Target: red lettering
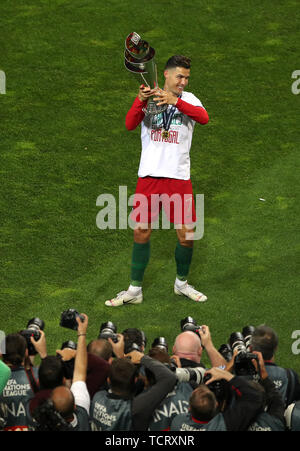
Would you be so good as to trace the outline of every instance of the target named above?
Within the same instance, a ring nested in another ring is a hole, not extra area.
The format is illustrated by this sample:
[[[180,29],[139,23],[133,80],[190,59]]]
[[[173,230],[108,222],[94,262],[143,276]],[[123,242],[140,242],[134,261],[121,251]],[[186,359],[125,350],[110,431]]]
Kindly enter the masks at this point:
[[[180,132],[171,130],[169,132],[169,136],[165,138],[162,136],[162,132],[161,129],[155,130],[156,129],[152,129],[151,132],[151,140],[153,141],[157,141],[162,142],[160,141],[171,143],[179,144],[178,137]]]

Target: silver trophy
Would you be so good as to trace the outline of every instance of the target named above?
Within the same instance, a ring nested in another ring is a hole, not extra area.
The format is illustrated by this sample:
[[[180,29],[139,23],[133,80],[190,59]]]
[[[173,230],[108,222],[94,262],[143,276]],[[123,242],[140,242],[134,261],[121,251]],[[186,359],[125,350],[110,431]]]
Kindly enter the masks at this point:
[[[133,32],[126,37],[125,44],[125,51],[124,55],[125,59],[125,65],[126,69],[135,75],[146,85],[152,89],[158,88],[157,73],[157,67],[154,58],[155,54],[155,50],[135,32]],[[157,105],[153,99],[149,99],[145,113],[151,115],[155,115],[161,113],[167,109],[168,105]]]

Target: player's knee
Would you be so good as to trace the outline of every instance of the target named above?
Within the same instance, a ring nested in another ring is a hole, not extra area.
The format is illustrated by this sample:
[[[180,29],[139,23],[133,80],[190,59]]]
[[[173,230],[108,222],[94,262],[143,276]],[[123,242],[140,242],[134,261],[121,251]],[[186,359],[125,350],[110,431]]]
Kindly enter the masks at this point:
[[[192,248],[193,246],[193,240],[179,239],[179,244],[180,242],[181,246],[185,247],[189,247]]]
[[[149,241],[151,234],[151,228],[144,227],[140,226],[137,226],[134,231],[134,241],[138,243],[145,243]]]
[[[194,240],[193,238],[194,234],[194,230],[188,230],[187,228],[183,227],[179,229],[177,229],[177,234],[178,240],[181,245],[185,247],[193,247]]]

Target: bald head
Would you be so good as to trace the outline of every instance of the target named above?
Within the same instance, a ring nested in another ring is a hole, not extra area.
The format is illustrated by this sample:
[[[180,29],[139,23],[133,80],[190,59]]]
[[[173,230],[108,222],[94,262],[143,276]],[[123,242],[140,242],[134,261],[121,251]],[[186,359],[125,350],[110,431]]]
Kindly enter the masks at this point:
[[[87,348],[88,352],[102,358],[107,361],[112,357],[113,352],[112,345],[105,339],[96,339],[98,340],[94,340],[89,343]]]
[[[183,358],[189,359],[195,361],[196,363],[200,363],[202,352],[202,348],[200,338],[193,332],[189,331],[185,331],[177,336],[173,348],[173,354],[177,355],[178,357]]]
[[[51,398],[52,401],[56,411],[60,413],[63,418],[67,420],[71,418],[73,414],[75,405],[73,395],[71,391],[68,387],[64,386],[59,386],[52,391]]]

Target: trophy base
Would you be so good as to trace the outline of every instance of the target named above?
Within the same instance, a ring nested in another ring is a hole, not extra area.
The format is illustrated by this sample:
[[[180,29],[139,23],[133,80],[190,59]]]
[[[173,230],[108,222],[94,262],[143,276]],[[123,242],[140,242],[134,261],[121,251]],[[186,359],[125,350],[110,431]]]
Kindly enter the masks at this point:
[[[144,113],[150,115],[156,115],[161,113],[165,111],[168,107],[168,105],[167,104],[158,106],[153,100],[149,100],[151,101],[148,101],[147,107],[143,109]]]

